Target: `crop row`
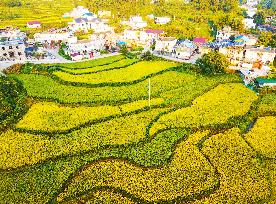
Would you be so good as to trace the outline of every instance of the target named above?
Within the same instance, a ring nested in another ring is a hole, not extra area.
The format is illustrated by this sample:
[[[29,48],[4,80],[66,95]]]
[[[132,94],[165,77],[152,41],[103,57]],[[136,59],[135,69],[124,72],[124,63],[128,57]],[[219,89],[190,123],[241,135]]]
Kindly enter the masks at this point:
[[[92,60],[81,62],[72,63],[60,64],[56,64],[61,67],[74,70],[75,69],[83,69],[95,67],[100,66],[102,66],[114,63],[121,60],[125,58],[123,55],[117,55],[115,56],[108,57],[106,58],[102,58],[94,60]]]
[[[211,163],[216,167],[220,176],[220,188],[208,197],[203,200],[200,200],[194,203],[257,203],[265,201],[270,197],[270,185],[264,169],[260,165],[257,160],[257,155],[247,144],[240,135],[240,131],[238,128],[234,128],[226,132],[212,136],[204,142],[202,152],[209,158]]]
[[[141,100],[135,102],[124,104],[117,106],[96,106],[92,107],[84,106],[76,106],[74,107],[61,105],[51,102],[40,102],[33,105],[31,107],[25,116],[16,124],[16,128],[28,130],[43,131],[56,132],[60,132],[67,131],[78,126],[91,122],[99,121],[103,119],[111,116],[115,117],[121,115],[125,113],[136,111],[148,107],[148,100]],[[163,99],[156,98],[151,100],[151,105],[154,106],[162,104]]]
[[[146,131],[147,127],[156,116],[165,109],[154,109],[131,115],[117,118],[97,124],[92,125],[75,130],[67,134],[55,134],[51,137],[43,135],[38,135],[10,130],[0,133],[0,142],[1,146],[0,153],[0,169],[11,169],[26,165],[31,165],[55,157],[63,155],[76,154],[109,145],[122,145],[130,143],[134,143],[147,138]]]
[[[20,74],[18,75],[13,75],[23,82],[28,94],[30,97],[41,98],[48,100],[54,100],[60,103],[78,103],[101,104],[117,104],[125,101],[127,102],[142,99],[146,99],[148,96],[148,81],[142,81],[138,83],[126,86],[112,87],[107,86],[105,87],[77,87],[70,85],[61,84],[57,82],[49,77],[43,75],[29,74]],[[207,90],[221,83],[239,82],[240,81],[239,77],[232,75],[213,77],[202,77],[187,73],[181,73],[173,71],[170,71],[151,78],[151,93],[152,97],[157,97],[162,96],[165,100],[168,99],[171,104],[182,104],[187,101],[188,103],[197,96],[202,94]],[[174,91],[172,90],[179,89],[171,93],[168,91]]]
[[[119,193],[113,191],[109,189],[110,190],[100,190],[87,195],[85,195],[77,199],[66,202],[66,204],[77,204],[75,203],[91,204],[107,203],[114,204],[135,204],[137,203],[133,201],[126,197],[124,197]]]
[[[154,124],[149,135],[153,135],[157,132],[163,129],[178,128],[198,128],[210,126],[214,126],[216,127],[219,125],[224,124],[230,119],[236,117],[245,115],[250,109],[251,104],[258,98],[254,92],[249,90],[241,84],[230,83],[228,84],[222,84],[210,91],[197,98],[192,102],[192,106],[185,108],[179,109],[173,112],[164,115],[160,117],[158,121]]]
[[[212,167],[199,151],[193,143],[194,142],[193,135],[191,135],[192,141],[184,141],[178,144],[175,150],[171,162],[167,165],[157,168],[142,168],[123,160],[115,159],[109,159],[93,163],[86,168],[75,177],[73,179],[69,184],[63,193],[58,196],[58,201],[59,201],[84,194],[98,187],[107,186],[121,190],[126,192],[145,201],[166,201],[183,199],[190,200],[202,194],[211,192],[218,183],[217,175]],[[206,132],[194,134],[201,134],[200,138],[205,136]]]
[[[110,64],[97,66],[89,68],[78,69],[62,68],[61,67],[61,71],[71,74],[75,75],[79,75],[95,73],[111,70],[116,69],[124,68],[133,64],[139,61],[136,59],[131,59],[127,58]]]
[[[276,94],[274,93],[275,94],[270,94],[264,95],[261,99],[260,103],[259,103],[257,112],[259,116],[274,115],[276,116]]]
[[[74,172],[78,171],[86,164],[105,158],[110,157],[123,158],[136,163],[141,166],[150,167],[163,165],[168,163],[172,154],[174,145],[177,141],[183,138],[186,138],[189,133],[185,130],[170,130],[158,134],[153,140],[146,142],[141,142],[124,146],[112,146],[112,148],[104,148],[98,151],[92,150],[94,151],[84,152],[76,155],[72,154],[69,155],[51,159],[40,164],[25,167],[10,171],[2,172],[0,174],[0,196],[2,200],[11,203],[36,203],[40,204],[45,203],[50,203],[55,200],[57,192],[62,192],[67,183],[67,180],[74,176]],[[35,146],[31,145],[28,147],[32,148]]]
[[[251,130],[244,136],[245,138],[256,151],[269,158],[276,158],[276,117],[270,116],[265,116],[267,117],[262,117],[258,118],[255,124]]]
[[[77,83],[92,85],[101,84],[129,83],[144,78],[148,76],[159,72],[173,67],[177,65],[176,63],[164,61],[154,61],[152,62],[142,61],[122,69],[112,70],[104,72],[94,73],[82,75],[75,75],[67,73],[60,71],[53,72],[53,75],[57,77],[59,80],[73,83],[77,85]]]

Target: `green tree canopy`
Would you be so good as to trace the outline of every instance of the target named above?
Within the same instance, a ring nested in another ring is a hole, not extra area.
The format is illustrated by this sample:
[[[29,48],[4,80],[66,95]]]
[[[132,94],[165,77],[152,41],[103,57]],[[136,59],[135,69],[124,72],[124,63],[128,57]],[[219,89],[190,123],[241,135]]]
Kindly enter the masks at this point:
[[[218,74],[225,73],[225,70],[229,67],[230,63],[225,56],[217,51],[212,51],[207,54],[205,54],[200,58],[196,61],[196,65],[198,66],[201,71],[201,73],[208,75]]]
[[[256,25],[263,25],[265,22],[265,17],[266,19],[265,14],[263,11],[259,11],[261,12],[257,12],[253,17],[254,19],[254,23],[256,23]]]

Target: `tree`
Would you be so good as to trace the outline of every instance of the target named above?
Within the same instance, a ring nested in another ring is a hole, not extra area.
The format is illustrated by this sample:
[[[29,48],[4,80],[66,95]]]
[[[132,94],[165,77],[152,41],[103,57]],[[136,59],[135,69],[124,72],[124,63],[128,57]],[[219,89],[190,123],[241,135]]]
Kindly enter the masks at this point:
[[[196,61],[196,65],[198,66],[201,71],[202,74],[210,75],[217,74],[225,73],[225,70],[229,67],[230,63],[223,54],[222,54],[217,51],[212,51],[209,53],[204,55]]]
[[[275,48],[276,46],[276,34],[274,34],[271,32],[261,32],[261,33],[258,38],[258,43],[259,45],[263,45],[267,47],[268,46],[272,46],[270,47]]]
[[[120,48],[120,53],[122,53],[122,55],[127,56],[128,52],[127,46],[126,45],[122,45]]]
[[[253,17],[254,21],[252,22],[256,23],[257,27],[259,25],[263,25],[265,22],[265,17],[266,19],[264,12],[260,11],[262,12],[257,12]]]
[[[229,38],[230,41],[233,42],[234,42],[235,38],[235,35],[231,35]]]
[[[273,65],[276,69],[276,57],[275,55],[273,62]]]

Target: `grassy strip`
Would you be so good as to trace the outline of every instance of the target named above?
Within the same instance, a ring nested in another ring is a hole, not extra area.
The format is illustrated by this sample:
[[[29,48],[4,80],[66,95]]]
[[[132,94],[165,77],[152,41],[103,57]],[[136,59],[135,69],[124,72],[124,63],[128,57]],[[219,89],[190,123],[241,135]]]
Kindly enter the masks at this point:
[[[75,75],[83,75],[87,74],[98,73],[102,72],[109,71],[113,70],[127,68],[125,67],[131,66],[139,62],[138,60],[134,59],[123,59],[117,62],[106,65],[103,66],[103,65],[90,68],[80,69],[76,69],[74,70],[66,68],[58,68],[57,70],[70,74]]]
[[[115,63],[116,62],[120,61],[125,58],[124,56],[120,55],[115,55],[117,56],[113,56],[105,58],[101,58],[99,59],[82,62],[71,63],[61,64],[57,64],[53,66],[57,66],[61,68],[65,68],[74,70],[81,69],[85,69],[94,67],[99,66],[104,66]]]
[[[27,93],[23,86],[22,82],[15,78],[10,77],[0,76],[0,122],[1,120],[0,127],[0,131],[5,129],[11,125],[15,123],[28,111],[28,107],[25,103],[25,101]]]

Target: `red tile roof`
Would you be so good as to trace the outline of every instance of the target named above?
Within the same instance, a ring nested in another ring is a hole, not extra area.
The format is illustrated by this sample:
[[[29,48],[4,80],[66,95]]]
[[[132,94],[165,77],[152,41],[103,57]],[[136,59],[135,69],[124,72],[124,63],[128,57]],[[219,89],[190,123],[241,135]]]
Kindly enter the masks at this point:
[[[41,24],[39,21],[31,21],[27,23],[30,25]]]
[[[157,30],[149,29],[144,31],[147,33],[161,34],[165,32],[162,30]]]

